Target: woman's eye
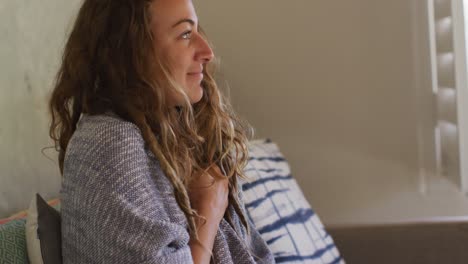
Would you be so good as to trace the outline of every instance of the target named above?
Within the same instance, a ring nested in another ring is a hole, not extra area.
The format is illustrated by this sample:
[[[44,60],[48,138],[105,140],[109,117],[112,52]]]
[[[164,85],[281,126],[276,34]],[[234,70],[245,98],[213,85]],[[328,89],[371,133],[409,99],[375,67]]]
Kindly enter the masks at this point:
[[[191,35],[192,31],[188,31],[184,33],[183,32],[182,37],[184,39],[190,39],[191,37]]]

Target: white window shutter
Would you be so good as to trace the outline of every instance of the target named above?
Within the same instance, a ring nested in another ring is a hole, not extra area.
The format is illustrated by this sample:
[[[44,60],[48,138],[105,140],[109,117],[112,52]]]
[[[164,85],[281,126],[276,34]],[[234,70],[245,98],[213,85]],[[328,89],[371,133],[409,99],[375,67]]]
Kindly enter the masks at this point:
[[[464,6],[462,0],[428,0],[431,49],[432,77],[432,88],[437,109],[437,121],[434,129],[435,137],[437,172],[441,177],[446,177],[456,184],[464,192],[468,192],[468,158],[467,154],[468,148],[468,94],[466,82],[466,59]]]

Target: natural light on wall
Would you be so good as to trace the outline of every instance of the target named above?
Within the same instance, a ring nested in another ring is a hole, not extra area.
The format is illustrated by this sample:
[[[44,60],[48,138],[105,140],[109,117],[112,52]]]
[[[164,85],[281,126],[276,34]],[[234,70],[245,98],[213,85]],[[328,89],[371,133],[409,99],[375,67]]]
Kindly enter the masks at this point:
[[[437,111],[434,130],[435,148],[437,174],[442,177],[446,177],[456,184],[463,192],[468,192],[468,158],[467,154],[468,148],[468,110],[467,69],[466,65],[467,57],[467,49],[466,44],[468,24],[466,17],[468,13],[468,0],[428,0],[430,38],[431,44],[432,85]]]

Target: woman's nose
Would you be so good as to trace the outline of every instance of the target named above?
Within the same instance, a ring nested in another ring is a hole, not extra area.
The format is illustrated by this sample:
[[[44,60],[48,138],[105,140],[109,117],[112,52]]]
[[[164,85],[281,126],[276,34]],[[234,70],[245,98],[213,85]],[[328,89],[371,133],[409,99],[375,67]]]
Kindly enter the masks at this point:
[[[207,63],[211,61],[213,59],[214,55],[214,54],[211,48],[206,40],[201,36],[199,36],[199,49],[197,53],[197,60],[201,60],[205,63]]]

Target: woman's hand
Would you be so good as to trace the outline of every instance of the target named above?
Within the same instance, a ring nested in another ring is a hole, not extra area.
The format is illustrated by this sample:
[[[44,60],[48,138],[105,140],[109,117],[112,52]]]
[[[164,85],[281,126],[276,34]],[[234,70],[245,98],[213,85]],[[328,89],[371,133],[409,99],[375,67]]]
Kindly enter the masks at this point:
[[[197,213],[205,218],[206,222],[197,219],[196,223],[197,227],[198,240],[192,238],[189,243],[194,264],[206,264],[210,263],[211,253],[213,246],[215,237],[219,227],[219,224],[223,217],[228,205],[228,198],[229,190],[228,185],[229,181],[222,173],[220,169],[217,165],[213,165],[206,173],[200,172],[194,174],[188,190],[190,202],[193,209],[197,210]]]
[[[197,210],[198,214],[204,217],[208,220],[220,222],[223,217],[227,207],[228,206],[229,182],[226,176],[221,171],[217,165],[213,165],[206,173],[200,172],[194,174],[188,190],[192,208]]]

